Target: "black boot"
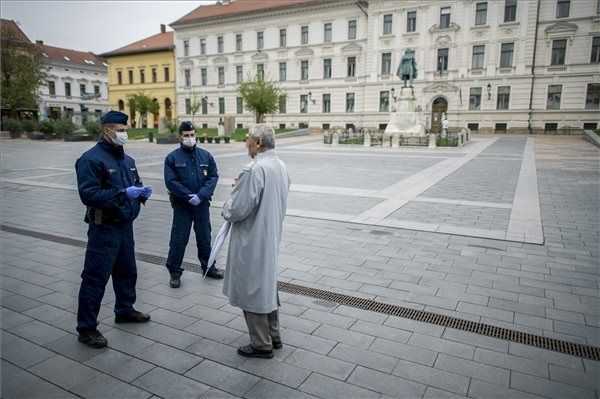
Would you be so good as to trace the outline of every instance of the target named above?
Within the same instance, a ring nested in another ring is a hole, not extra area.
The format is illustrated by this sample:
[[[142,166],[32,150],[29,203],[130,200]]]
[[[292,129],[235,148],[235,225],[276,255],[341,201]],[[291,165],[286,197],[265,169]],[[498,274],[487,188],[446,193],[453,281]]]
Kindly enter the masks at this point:
[[[273,358],[274,355],[272,350],[262,350],[256,349],[251,345],[247,345],[238,348],[237,353],[242,356],[246,357],[257,358],[263,358],[268,359]]]
[[[209,268],[208,272],[205,273],[205,269],[203,269],[203,273],[207,274],[206,275],[206,277],[219,280],[224,278],[224,273],[223,271],[218,269],[214,266],[210,267],[212,268]]]
[[[90,347],[99,349],[107,346],[107,341],[105,337],[97,330],[85,330],[79,332],[78,341]]]
[[[144,323],[150,321],[150,315],[134,310],[127,314],[119,315],[118,313],[115,317],[115,323]]]
[[[181,276],[180,274],[172,273],[170,275],[170,281],[169,283],[171,288],[179,288],[181,285]]]

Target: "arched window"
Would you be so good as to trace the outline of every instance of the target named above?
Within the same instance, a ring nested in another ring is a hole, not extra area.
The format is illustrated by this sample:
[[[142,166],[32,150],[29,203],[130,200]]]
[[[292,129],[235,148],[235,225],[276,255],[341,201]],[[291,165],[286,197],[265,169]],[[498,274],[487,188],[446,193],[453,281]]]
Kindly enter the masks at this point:
[[[118,103],[118,110],[122,112],[123,110],[124,112],[125,105],[124,107],[124,102],[123,100],[119,100]]]
[[[165,115],[168,121],[172,119],[172,104],[170,99],[168,98],[166,98],[164,102],[165,104]]]

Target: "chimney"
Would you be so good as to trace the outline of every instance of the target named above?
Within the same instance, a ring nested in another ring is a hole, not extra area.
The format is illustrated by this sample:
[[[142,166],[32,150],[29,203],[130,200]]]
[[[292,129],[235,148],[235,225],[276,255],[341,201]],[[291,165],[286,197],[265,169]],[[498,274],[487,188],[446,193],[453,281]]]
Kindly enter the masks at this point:
[[[38,45],[42,45],[44,44],[43,40],[36,40],[36,44]]]
[[[160,27],[161,33],[165,33],[166,31],[166,25],[164,24],[160,24]]]

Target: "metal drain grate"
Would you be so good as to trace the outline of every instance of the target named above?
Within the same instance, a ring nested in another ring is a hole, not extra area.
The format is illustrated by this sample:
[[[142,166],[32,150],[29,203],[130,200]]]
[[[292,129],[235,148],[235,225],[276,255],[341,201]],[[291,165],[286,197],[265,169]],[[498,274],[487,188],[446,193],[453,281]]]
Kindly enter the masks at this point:
[[[509,341],[576,356],[593,360],[600,361],[600,348],[551,338],[499,327],[483,323],[475,322],[445,315],[403,307],[398,305],[380,302],[372,300],[294,284],[285,282],[278,282],[279,290],[289,293],[306,296],[325,301],[332,302],[356,308],[409,319],[421,322],[452,328],[477,334]]]
[[[593,346],[570,342],[509,329],[430,312],[413,309],[393,304],[385,303],[372,300],[299,285],[286,282],[279,282],[278,287],[283,292],[315,298],[319,304],[340,304],[364,310],[405,318],[417,321],[460,330],[562,353],[593,360],[600,361],[600,348]],[[0,230],[62,244],[85,248],[85,241],[2,224]],[[166,261],[164,257],[147,253],[135,252],[138,260],[158,265],[164,265]],[[200,266],[189,262],[183,262],[184,269],[195,272],[200,272]]]

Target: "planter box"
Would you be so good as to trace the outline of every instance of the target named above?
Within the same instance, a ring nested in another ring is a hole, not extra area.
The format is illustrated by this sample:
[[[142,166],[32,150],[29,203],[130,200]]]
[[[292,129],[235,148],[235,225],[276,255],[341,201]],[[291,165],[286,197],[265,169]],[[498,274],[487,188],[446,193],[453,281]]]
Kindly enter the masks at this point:
[[[207,137],[207,141],[208,143],[212,143],[213,141],[213,137]]]
[[[215,137],[214,140],[215,143],[219,144],[221,139],[220,137]]]
[[[228,137],[224,137],[224,142],[228,144],[229,142],[230,144],[230,139],[232,138]]]
[[[67,142],[72,142],[91,141],[95,141],[95,139],[93,135],[87,134],[72,134],[64,137],[64,141]]]
[[[173,135],[174,136],[167,136],[159,137],[156,139],[156,143],[159,144],[175,144],[179,143],[179,139],[178,137]]]

